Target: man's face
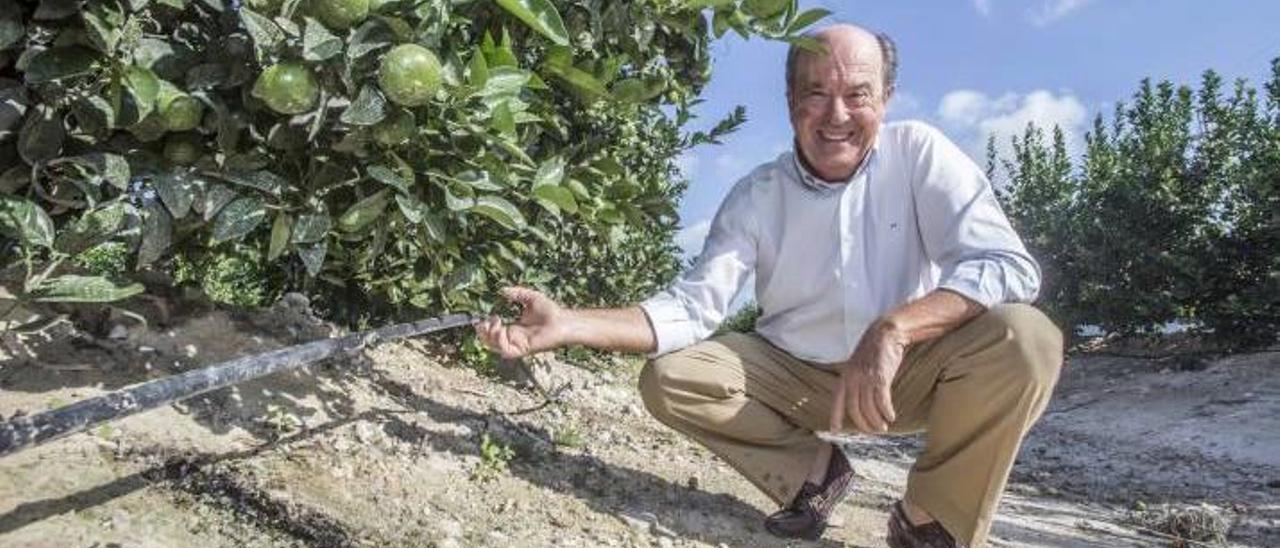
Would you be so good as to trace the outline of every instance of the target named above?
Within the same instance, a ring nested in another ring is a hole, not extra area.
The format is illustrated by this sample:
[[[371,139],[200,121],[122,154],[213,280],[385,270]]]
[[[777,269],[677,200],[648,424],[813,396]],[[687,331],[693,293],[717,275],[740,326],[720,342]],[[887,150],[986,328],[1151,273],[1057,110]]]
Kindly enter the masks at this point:
[[[854,173],[872,146],[884,115],[888,94],[883,88],[881,55],[875,37],[859,34],[836,34],[822,38],[828,54],[804,54],[797,60],[792,87],[787,91],[791,122],[801,151],[816,175],[827,181],[845,180]]]

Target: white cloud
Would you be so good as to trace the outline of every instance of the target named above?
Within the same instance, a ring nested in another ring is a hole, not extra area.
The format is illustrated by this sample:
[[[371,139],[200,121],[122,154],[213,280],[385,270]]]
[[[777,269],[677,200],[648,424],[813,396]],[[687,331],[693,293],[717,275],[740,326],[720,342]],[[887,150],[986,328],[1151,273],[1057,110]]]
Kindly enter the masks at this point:
[[[1037,0],[1034,5],[1026,9],[1025,14],[1027,18],[1033,25],[1041,27],[1049,25],[1094,2],[1096,0]],[[974,9],[981,17],[990,18],[993,10],[993,0],[970,0]]]
[[[1079,9],[1092,2],[1094,0],[1041,0],[1037,6],[1030,9],[1028,15],[1032,23],[1037,26],[1045,26],[1054,22]]]
[[[701,251],[710,228],[711,219],[704,219],[681,229],[676,235],[674,239],[675,243],[680,247],[685,258],[690,258],[698,255]]]
[[[886,113],[886,118],[892,120],[914,119],[923,117],[924,112],[922,102],[913,94],[907,91],[896,91],[889,102]]]
[[[1055,124],[1063,130],[1068,150],[1073,157],[1078,156],[1083,147],[1083,135],[1087,129],[1088,111],[1080,100],[1068,92],[1059,94],[1046,90],[1036,90],[1024,95],[1007,93],[999,97],[991,97],[975,90],[956,90],[945,95],[939,103],[938,115],[942,125],[981,166],[985,163],[987,139],[994,136],[999,157],[1007,157],[1011,151],[1010,138],[1022,135],[1028,124],[1034,124],[1050,135]]]

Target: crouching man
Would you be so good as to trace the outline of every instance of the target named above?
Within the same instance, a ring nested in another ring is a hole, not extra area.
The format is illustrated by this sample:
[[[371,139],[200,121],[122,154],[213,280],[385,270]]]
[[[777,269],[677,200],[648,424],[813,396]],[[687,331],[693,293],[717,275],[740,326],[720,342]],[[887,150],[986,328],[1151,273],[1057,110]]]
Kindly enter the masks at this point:
[[[792,47],[786,64],[787,99],[794,136],[794,150],[760,166],[736,183],[721,205],[697,263],[668,288],[635,307],[608,309],[567,309],[527,288],[505,288],[503,296],[524,306],[520,320],[510,325],[493,316],[475,327],[485,343],[508,358],[574,344],[651,355],[639,381],[644,404],[658,420],[710,448],[782,507],[764,522],[769,532],[785,538],[819,538],[854,477],[845,454],[814,434],[824,430],[870,434],[926,431],[924,448],[911,469],[905,493],[889,512],[888,543],[895,548],[983,545],[1022,438],[1044,410],[1063,363],[1062,333],[1040,312],[1027,304],[1038,292],[1039,268],[1005,218],[982,171],[939,131],[918,122],[882,123],[897,73],[897,52],[889,37],[849,25],[834,25],[814,34],[825,50],[816,54]],[[733,296],[752,272],[761,313],[755,333],[710,336],[723,319]]]

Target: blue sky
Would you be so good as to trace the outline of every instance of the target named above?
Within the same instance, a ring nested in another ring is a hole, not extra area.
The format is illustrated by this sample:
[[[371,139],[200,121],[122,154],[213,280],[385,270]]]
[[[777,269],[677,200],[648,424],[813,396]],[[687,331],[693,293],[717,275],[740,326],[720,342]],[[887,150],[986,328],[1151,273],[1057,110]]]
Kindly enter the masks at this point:
[[[1097,113],[1109,115],[1117,101],[1127,100],[1143,77],[1197,85],[1202,72],[1210,67],[1230,79],[1245,77],[1257,88],[1269,77],[1269,60],[1280,55],[1280,2],[1269,0],[980,0],[852,2],[800,0],[802,8],[824,7],[834,12],[827,20],[857,23],[890,34],[898,44],[901,62],[897,95],[890,106],[889,119],[921,119],[934,124],[981,161],[987,135],[995,133],[1001,143],[1028,123],[1063,126],[1072,147],[1078,147]],[[676,240],[690,255],[700,249],[711,217],[734,181],[791,146],[791,132],[785,107],[783,72],[786,44],[757,39],[743,41],[731,32],[713,45],[714,71],[693,129],[705,129],[738,104],[746,105],[749,122],[722,145],[703,146],[678,159],[691,184],[680,208],[683,229]]]

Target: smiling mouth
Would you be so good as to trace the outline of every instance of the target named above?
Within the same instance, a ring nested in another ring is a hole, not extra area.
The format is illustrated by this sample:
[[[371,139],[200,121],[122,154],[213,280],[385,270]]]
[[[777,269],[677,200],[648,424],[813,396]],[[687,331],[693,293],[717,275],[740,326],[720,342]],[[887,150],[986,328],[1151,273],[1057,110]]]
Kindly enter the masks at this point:
[[[834,143],[839,142],[849,141],[853,134],[852,132],[834,132],[821,130],[816,133],[821,141]]]

